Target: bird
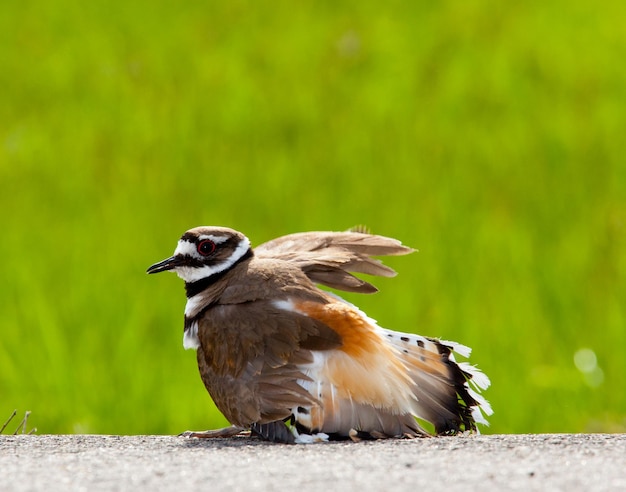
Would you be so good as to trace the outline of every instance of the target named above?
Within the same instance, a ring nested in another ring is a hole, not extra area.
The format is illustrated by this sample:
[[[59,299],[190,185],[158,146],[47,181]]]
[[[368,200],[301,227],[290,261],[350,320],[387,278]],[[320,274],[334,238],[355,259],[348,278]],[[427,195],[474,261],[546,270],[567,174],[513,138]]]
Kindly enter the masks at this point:
[[[334,291],[374,294],[378,288],[354,273],[391,278],[397,273],[376,257],[405,255],[415,251],[395,239],[369,233],[361,227],[341,232],[303,232],[284,235],[253,248],[246,235],[228,227],[200,226],[184,232],[172,256],[149,267],[147,274],[172,271],[185,281],[186,303],[184,314],[183,347],[195,350],[200,376],[215,405],[231,425],[222,429],[182,433],[190,437],[231,437],[240,434],[253,435],[267,441],[286,444],[320,442],[332,440],[362,440],[480,433],[477,424],[489,425],[485,417],[492,414],[491,405],[480,393],[490,385],[489,377],[469,362],[456,362],[455,354],[469,358],[470,348],[454,342],[386,329]]]

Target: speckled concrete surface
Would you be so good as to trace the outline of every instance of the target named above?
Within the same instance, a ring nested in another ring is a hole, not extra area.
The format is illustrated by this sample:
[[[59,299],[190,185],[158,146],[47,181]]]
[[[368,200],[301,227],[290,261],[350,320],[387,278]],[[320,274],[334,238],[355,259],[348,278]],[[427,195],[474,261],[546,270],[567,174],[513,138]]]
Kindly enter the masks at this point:
[[[590,491],[626,490],[626,435],[587,434],[583,435],[495,435],[352,443],[348,442],[305,445],[275,445],[248,438],[201,440],[167,436],[36,435],[0,436],[0,491],[80,491],[129,490],[172,491],[199,490],[216,491],[285,490],[310,491],[353,490],[357,491],[402,490],[489,491],[493,490]]]

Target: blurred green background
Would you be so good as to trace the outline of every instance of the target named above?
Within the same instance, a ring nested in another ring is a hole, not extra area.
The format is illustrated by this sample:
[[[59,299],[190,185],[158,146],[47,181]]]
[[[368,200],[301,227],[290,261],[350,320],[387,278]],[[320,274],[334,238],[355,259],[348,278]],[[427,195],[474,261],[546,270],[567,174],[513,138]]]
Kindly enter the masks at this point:
[[[33,411],[30,422],[42,433],[175,433],[224,425],[198,377],[194,354],[182,350],[183,283],[173,275],[147,277],[147,266],[170,255],[180,234],[196,224],[228,225],[246,233],[255,245],[281,234],[309,230],[343,230],[360,223],[421,250],[416,254],[387,261],[400,273],[395,279],[375,279],[381,292],[373,296],[346,296],[386,327],[459,341],[474,348],[472,358],[493,380],[486,395],[496,411],[486,432],[626,432],[625,301],[626,139],[626,4],[616,1],[493,2],[241,1],[7,1],[0,4],[0,182],[2,279],[0,301],[0,421],[14,409]]]

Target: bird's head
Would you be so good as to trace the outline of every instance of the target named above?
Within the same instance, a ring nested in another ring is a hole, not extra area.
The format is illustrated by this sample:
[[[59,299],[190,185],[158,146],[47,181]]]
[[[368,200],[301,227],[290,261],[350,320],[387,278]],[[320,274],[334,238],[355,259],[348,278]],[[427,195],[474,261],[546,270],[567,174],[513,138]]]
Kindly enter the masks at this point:
[[[191,229],[184,233],[180,239],[173,255],[168,258],[149,267],[147,271],[149,274],[172,270],[187,283],[191,283],[206,279],[215,275],[226,271],[243,259],[251,255],[250,242],[246,236],[239,232],[229,228],[221,227],[208,227],[204,226]]]

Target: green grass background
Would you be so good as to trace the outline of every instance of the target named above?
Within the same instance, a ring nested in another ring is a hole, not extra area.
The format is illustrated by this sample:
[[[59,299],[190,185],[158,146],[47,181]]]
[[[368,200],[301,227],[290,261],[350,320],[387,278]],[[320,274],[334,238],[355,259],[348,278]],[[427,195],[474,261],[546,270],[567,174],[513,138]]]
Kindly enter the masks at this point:
[[[300,1],[52,1],[6,0],[0,4],[0,418],[14,409],[33,411],[30,422],[42,433],[175,433],[224,425],[198,378],[194,354],[182,350],[183,284],[174,275],[146,276],[147,266],[170,255],[181,233],[201,224],[228,225],[246,233],[255,245],[278,235],[304,230],[342,230],[360,223],[421,250],[417,254],[387,261],[399,272],[398,278],[375,280],[381,292],[372,296],[347,296],[386,327],[460,341],[475,348],[472,358],[493,380],[487,395],[496,411],[486,432],[541,432],[626,431],[625,293],[626,143],[626,5],[620,1],[436,2]]]

